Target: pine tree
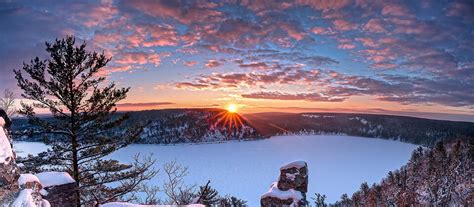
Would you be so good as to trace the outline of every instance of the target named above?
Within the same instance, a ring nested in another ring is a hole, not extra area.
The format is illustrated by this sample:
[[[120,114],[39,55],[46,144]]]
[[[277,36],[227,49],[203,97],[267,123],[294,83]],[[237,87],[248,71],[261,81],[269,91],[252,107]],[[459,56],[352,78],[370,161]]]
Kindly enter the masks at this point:
[[[118,131],[117,129],[129,116],[116,113],[116,103],[125,98],[129,88],[119,88],[112,82],[107,84],[104,77],[100,75],[106,65],[111,60],[104,55],[87,51],[85,42],[76,46],[75,37],[68,37],[51,43],[46,42],[46,50],[50,57],[45,60],[41,60],[37,57],[28,64],[24,63],[22,70],[14,70],[18,84],[23,91],[22,97],[35,101],[31,105],[22,103],[20,114],[26,116],[31,124],[35,126],[35,133],[43,134],[51,138],[50,142],[51,148],[47,151],[30,160],[40,165],[47,165],[47,170],[67,171],[72,175],[76,182],[78,188],[76,202],[77,206],[103,203],[116,200],[129,192],[134,191],[141,182],[154,176],[155,172],[151,167],[154,161],[148,158],[142,161],[137,158],[133,164],[122,164],[115,160],[105,159],[107,155],[135,141],[143,128],[139,127],[131,127]],[[47,118],[36,116],[34,108],[48,109],[52,117]]]
[[[245,200],[240,199],[233,196],[231,196],[227,195],[226,197],[220,198],[218,206],[221,207],[246,207],[247,205]]]
[[[315,193],[315,197],[311,198],[314,200],[315,204],[316,207],[326,207],[328,206],[325,201],[326,197],[326,195],[322,195],[318,193]]]
[[[445,206],[470,206],[474,200],[474,195],[471,187],[472,161],[474,149],[474,142],[471,138],[470,140],[461,140],[448,144],[438,143],[431,149],[427,149],[419,148],[414,151],[408,164],[395,171],[390,171],[386,178],[383,179],[380,185],[376,184],[367,189],[368,186],[365,183],[361,185],[361,189],[353,194],[351,199],[344,203],[351,203],[351,206],[426,206],[434,205]],[[347,196],[343,196],[340,201],[336,202],[335,206],[343,206],[343,201],[347,199]]]
[[[210,181],[209,180],[205,186],[200,186],[200,189],[197,194],[198,195],[198,199],[197,203],[202,204],[207,206],[211,206],[216,204],[219,200],[218,192],[209,185],[210,183]]]

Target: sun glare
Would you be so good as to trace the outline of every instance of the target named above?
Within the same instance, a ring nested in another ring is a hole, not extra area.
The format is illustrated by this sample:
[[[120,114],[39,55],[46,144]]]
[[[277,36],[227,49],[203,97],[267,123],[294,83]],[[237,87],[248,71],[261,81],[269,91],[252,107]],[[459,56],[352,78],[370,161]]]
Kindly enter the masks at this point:
[[[230,104],[227,106],[227,110],[231,113],[233,113],[237,112],[237,106],[234,104]]]

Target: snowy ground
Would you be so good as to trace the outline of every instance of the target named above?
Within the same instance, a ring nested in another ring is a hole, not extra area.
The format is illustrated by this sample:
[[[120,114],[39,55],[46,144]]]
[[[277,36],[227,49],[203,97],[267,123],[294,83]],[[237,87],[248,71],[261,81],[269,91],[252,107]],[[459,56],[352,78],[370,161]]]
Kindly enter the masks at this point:
[[[204,185],[209,178],[212,184],[222,195],[230,194],[246,200],[250,206],[259,206],[260,195],[267,192],[272,182],[276,181],[281,165],[296,160],[303,160],[308,163],[309,171],[309,197],[313,197],[314,193],[318,192],[327,195],[328,202],[333,202],[346,192],[350,195],[359,188],[360,184],[365,181],[369,183],[378,182],[391,170],[397,169],[408,161],[411,152],[418,146],[399,142],[378,139],[343,136],[313,135],[315,136],[281,136],[263,140],[255,141],[192,145],[186,144],[169,146],[157,145],[132,145],[113,154],[112,157],[125,162],[131,160],[131,155],[138,153],[144,154],[151,153],[156,157],[158,169],[164,163],[174,160],[181,164],[189,167],[190,174],[185,181]],[[21,154],[29,152],[36,153],[45,147],[40,143],[19,142],[15,144],[15,148],[21,150]],[[163,178],[162,171],[151,183],[160,183]]]

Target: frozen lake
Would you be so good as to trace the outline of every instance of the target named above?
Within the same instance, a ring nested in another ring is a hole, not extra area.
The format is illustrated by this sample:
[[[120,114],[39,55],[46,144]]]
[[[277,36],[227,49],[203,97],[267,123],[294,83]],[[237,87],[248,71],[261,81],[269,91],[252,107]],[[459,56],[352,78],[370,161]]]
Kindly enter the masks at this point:
[[[189,174],[185,182],[192,184],[206,185],[207,180],[211,180],[211,185],[218,190],[221,195],[229,194],[248,201],[249,206],[259,206],[260,195],[268,190],[271,183],[278,178],[280,165],[297,160],[303,160],[308,163],[309,171],[309,188],[308,197],[312,197],[317,192],[326,195],[329,202],[334,202],[344,193],[350,195],[359,188],[361,183],[366,181],[370,184],[378,182],[391,170],[397,169],[408,161],[412,151],[418,146],[410,144],[380,139],[345,136],[310,135],[308,136],[280,136],[258,141],[234,142],[207,144],[154,145],[135,144],[116,152],[110,156],[124,162],[132,160],[131,155],[138,153],[145,154],[152,153],[157,160],[157,168],[161,168],[163,164],[174,160],[183,165],[189,167]],[[20,150],[19,154],[32,153],[37,153],[46,147],[40,143],[16,142],[15,149]],[[165,176],[162,171],[151,182],[160,184]]]

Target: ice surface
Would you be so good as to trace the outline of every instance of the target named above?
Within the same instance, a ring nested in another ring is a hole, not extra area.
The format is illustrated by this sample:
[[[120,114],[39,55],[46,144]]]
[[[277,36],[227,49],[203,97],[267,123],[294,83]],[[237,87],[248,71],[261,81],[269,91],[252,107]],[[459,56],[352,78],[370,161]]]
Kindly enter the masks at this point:
[[[194,184],[205,185],[207,181],[211,179],[211,185],[218,190],[221,195],[229,194],[248,201],[249,206],[260,206],[260,195],[268,191],[270,185],[278,178],[280,165],[297,160],[307,161],[309,177],[308,195],[319,193],[326,194],[328,202],[334,202],[344,193],[351,194],[360,188],[362,182],[374,183],[379,182],[389,171],[397,169],[407,163],[412,151],[418,146],[410,144],[380,139],[345,136],[317,135],[307,136],[281,136],[255,141],[218,143],[214,144],[198,144],[156,145],[135,144],[122,149],[109,156],[124,162],[129,162],[133,160],[132,155],[138,153],[145,155],[152,153],[157,160],[156,168],[162,170],[150,182],[158,185],[162,184],[164,177],[162,167],[164,163],[175,160],[180,164],[189,167],[189,174],[184,181],[188,184]],[[22,151],[22,155],[47,148],[39,143],[17,142],[14,147]]]
[[[40,182],[44,188],[47,187],[61,185],[75,182],[75,181],[68,173],[64,172],[44,172],[36,174],[36,176],[40,181]]]

